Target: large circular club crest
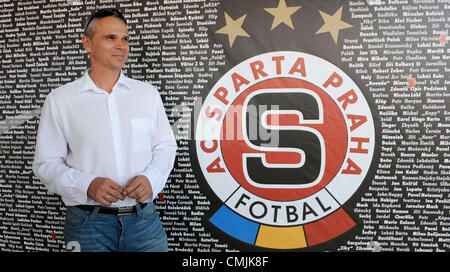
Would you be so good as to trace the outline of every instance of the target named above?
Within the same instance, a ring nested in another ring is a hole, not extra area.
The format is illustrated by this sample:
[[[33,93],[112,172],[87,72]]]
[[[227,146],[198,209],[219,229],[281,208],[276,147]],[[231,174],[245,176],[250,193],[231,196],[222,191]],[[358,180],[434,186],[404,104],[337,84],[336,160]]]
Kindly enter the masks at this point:
[[[226,73],[215,85],[206,98],[197,121],[196,134],[196,148],[200,166],[207,182],[223,204],[210,219],[214,225],[231,236],[252,245],[269,248],[284,249],[302,248],[319,244],[336,237],[353,227],[355,223],[342,207],[361,185],[371,164],[374,150],[375,134],[373,121],[369,106],[358,86],[338,67],[321,58],[300,52],[278,51],[255,56],[239,64]]]

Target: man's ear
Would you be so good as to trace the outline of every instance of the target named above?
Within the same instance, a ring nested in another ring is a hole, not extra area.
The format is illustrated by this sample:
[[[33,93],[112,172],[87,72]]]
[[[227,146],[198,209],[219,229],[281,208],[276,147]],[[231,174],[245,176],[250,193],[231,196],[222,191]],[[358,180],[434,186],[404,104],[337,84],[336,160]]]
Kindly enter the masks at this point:
[[[84,35],[82,37],[82,43],[85,50],[89,53],[92,51],[92,42],[90,38],[88,36]]]

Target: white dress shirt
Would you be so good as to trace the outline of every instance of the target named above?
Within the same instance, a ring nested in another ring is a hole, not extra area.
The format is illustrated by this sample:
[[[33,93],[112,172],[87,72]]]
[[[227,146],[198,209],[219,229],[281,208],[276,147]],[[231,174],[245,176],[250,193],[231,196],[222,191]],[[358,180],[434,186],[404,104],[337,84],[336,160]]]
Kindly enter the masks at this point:
[[[81,78],[55,89],[47,96],[42,109],[37,136],[33,171],[50,192],[61,195],[63,201],[67,206],[80,205],[101,205],[87,196],[87,191],[90,184],[96,177],[110,178],[124,188],[132,177],[139,175],[145,175],[151,183],[154,195],[144,202],[152,201],[163,188],[173,167],[177,146],[158,91],[153,85],[126,77],[122,72],[111,93],[105,91],[97,87],[90,77],[89,70]],[[119,200],[111,206],[118,207],[135,205],[137,200],[127,197],[123,200]]]

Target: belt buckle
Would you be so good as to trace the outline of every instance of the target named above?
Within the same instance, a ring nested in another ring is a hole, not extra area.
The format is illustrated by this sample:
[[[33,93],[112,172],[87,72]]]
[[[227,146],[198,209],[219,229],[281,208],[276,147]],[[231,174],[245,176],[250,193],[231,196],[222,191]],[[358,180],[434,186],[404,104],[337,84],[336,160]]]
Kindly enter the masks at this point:
[[[124,215],[128,215],[133,213],[133,207],[119,207],[118,210],[117,215],[119,216]]]

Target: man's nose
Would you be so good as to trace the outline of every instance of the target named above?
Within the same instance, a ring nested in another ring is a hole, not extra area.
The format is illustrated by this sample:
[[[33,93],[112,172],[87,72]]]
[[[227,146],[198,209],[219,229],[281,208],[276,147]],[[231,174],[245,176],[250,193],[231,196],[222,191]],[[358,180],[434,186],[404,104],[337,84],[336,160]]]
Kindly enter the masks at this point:
[[[127,48],[128,44],[128,42],[124,40],[120,39],[115,43],[115,48],[119,49],[124,50]]]

